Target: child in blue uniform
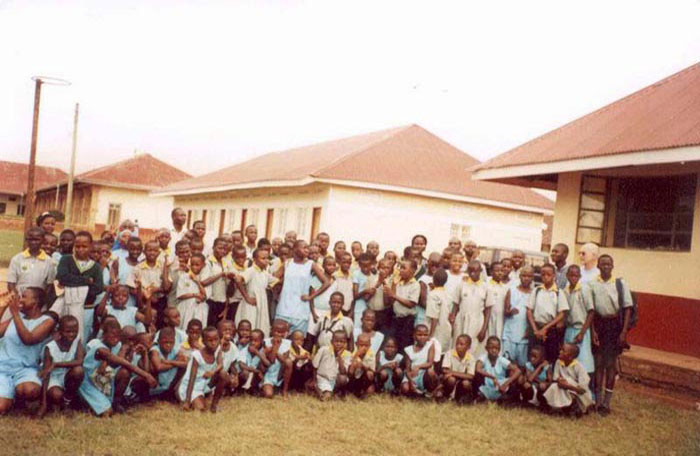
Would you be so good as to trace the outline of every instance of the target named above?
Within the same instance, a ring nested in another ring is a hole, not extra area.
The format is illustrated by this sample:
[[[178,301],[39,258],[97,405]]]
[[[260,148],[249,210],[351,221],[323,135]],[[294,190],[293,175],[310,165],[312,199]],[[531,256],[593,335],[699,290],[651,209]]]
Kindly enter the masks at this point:
[[[273,398],[275,389],[282,386],[282,394],[286,397],[288,393],[288,389],[292,371],[292,363],[287,354],[291,345],[291,341],[286,338],[288,327],[287,321],[279,320],[274,320],[271,332],[273,336],[264,340],[264,352],[266,359],[270,362],[270,366],[266,369],[262,385],[262,391],[265,398]]]
[[[59,338],[48,343],[44,349],[43,368],[39,375],[42,380],[42,402],[38,412],[39,417],[44,416],[50,406],[57,410],[72,402],[84,377],[84,372],[82,365],[85,353],[78,334],[79,327],[77,319],[73,316],[65,316],[60,319],[58,327]]]
[[[403,378],[404,373],[401,367],[403,359],[403,355],[398,352],[398,345],[396,341],[393,337],[386,337],[383,348],[379,353],[377,360],[378,384],[378,391],[383,392],[398,393],[397,388]]]
[[[129,297],[129,288],[125,285],[116,285],[112,295],[111,304],[107,304],[105,299],[94,312],[102,319],[106,315],[113,315],[119,322],[121,327],[132,326],[139,332],[145,332],[147,327],[151,324],[153,314],[149,299],[144,300],[146,304],[144,312],[139,311],[137,307],[127,305]]]
[[[234,325],[232,320],[221,320],[217,326],[221,342],[217,352],[221,357],[222,371],[228,374],[230,378],[229,389],[231,393],[238,387],[238,366],[239,352],[237,346],[232,342],[235,332]]]
[[[433,344],[428,344],[428,329],[426,325],[421,324],[415,327],[413,335],[414,344],[406,347],[404,351],[406,356],[406,363],[404,379],[401,385],[401,394],[408,395],[414,396],[432,392],[438,385],[438,380],[437,375],[434,370],[434,348]]]
[[[523,369],[528,360],[527,317],[527,303],[529,302],[532,291],[531,285],[534,277],[534,271],[530,266],[525,266],[520,269],[520,278],[515,286],[511,286],[506,294],[504,308],[503,347],[503,355]]]
[[[156,344],[150,350],[150,359],[153,372],[157,374],[158,386],[149,390],[150,396],[159,396],[167,399],[174,398],[174,394],[177,383],[178,372],[181,368],[183,372],[187,365],[187,361],[177,359],[176,338],[175,328],[167,326],[160,330],[156,339]]]
[[[500,403],[512,402],[517,397],[518,389],[516,386],[520,371],[516,364],[504,357],[499,355],[501,347],[500,341],[497,336],[492,336],[487,339],[486,348],[487,353],[483,355],[477,362],[476,367],[476,373],[483,379],[483,383],[479,388],[479,393],[478,400],[498,401]]]
[[[261,330],[257,329],[250,332],[249,341],[239,354],[239,368],[241,372],[239,376],[239,383],[243,391],[252,392],[256,392],[264,377],[265,370],[270,364],[265,357],[262,347],[264,339],[264,334]]]
[[[567,315],[564,342],[576,344],[579,348],[580,353],[577,360],[582,364],[588,373],[592,375],[595,369],[594,361],[592,352],[591,335],[590,328],[593,322],[594,314],[593,298],[589,284],[580,284],[581,275],[579,266],[574,264],[567,267],[566,277],[568,282],[564,289],[564,294],[567,299],[570,309]]]
[[[531,348],[529,359],[525,367],[525,374],[519,377],[519,383],[523,402],[528,402],[536,406],[545,407],[546,405],[543,394],[552,382],[552,370],[550,365],[544,356],[544,351],[542,346],[537,345]]]

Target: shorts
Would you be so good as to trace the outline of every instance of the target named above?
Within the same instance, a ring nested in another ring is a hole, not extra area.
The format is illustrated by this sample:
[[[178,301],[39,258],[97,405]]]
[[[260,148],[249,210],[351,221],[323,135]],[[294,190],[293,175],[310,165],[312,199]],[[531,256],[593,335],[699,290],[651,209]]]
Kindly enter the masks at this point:
[[[309,318],[296,318],[278,315],[275,318],[285,321],[289,324],[289,329],[288,334],[292,334],[295,331],[301,331],[305,336],[307,333]]]
[[[54,387],[58,387],[65,390],[65,377],[67,373],[67,369],[55,369],[51,371],[48,384],[47,389]]]
[[[317,389],[322,392],[333,392],[335,387],[335,383],[336,383],[335,379],[331,380],[324,377],[318,376],[317,377],[317,382],[316,380]]]
[[[281,387],[283,379],[281,375],[281,364],[279,360],[277,360],[265,371],[262,384],[265,385],[272,385],[275,387]]]
[[[508,339],[504,339],[502,353],[503,351],[503,356],[507,358],[511,361],[516,363],[519,367],[524,367],[528,361],[528,349],[529,345],[527,341],[519,342],[513,342]]]
[[[41,386],[41,381],[38,376],[38,369],[33,367],[21,367],[13,368],[6,366],[2,366],[0,369],[0,398],[9,399],[14,399],[15,395],[15,390],[18,385],[24,383],[33,383]]]

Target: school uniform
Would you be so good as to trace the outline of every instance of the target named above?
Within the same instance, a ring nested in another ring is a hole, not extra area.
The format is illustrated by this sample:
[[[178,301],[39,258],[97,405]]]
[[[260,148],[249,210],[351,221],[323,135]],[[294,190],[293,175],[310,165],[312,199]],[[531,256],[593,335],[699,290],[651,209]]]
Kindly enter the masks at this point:
[[[393,306],[393,325],[397,342],[400,350],[412,344],[412,335],[414,327],[414,320],[417,311],[415,307],[410,308],[403,305],[398,300],[394,299]],[[420,296],[420,285],[414,277],[406,281],[401,281],[395,285],[395,295],[403,299],[418,303]]]
[[[593,300],[591,291],[589,286],[577,283],[573,290],[568,283],[564,289],[564,293],[570,308],[567,314],[565,335],[563,340],[567,343],[574,343],[577,336],[585,323],[589,311],[593,310]],[[590,327],[585,333],[582,341],[578,344],[579,350],[578,360],[583,365],[587,372],[592,373],[595,369],[592,351],[591,336]]]
[[[623,294],[621,304],[617,288],[616,277],[611,277],[606,281],[599,276],[594,281],[589,282],[595,314],[593,323],[599,339],[599,346],[594,348],[594,354],[603,356],[604,360],[611,361],[622,352],[622,348],[619,344],[619,336],[623,328],[623,322],[620,313],[633,306],[631,291],[624,280],[620,278]]]
[[[555,282],[560,289],[564,289],[568,283],[567,275],[570,264],[566,264],[560,268],[554,263],[555,273]]]
[[[117,267],[118,271],[117,278],[120,284],[126,284],[131,276],[132,270],[139,264],[133,265],[129,264],[126,256],[117,256]],[[130,292],[128,296],[127,306],[137,306],[135,295]]]
[[[187,398],[188,387],[192,373],[193,361],[196,360],[198,364],[191,395],[190,402],[194,401],[196,398],[205,396],[213,391],[210,378],[204,378],[204,373],[217,370],[217,356],[215,355],[211,363],[207,363],[204,359],[200,350],[194,350],[189,360],[185,373],[182,378],[177,391],[177,395],[180,402],[185,402]]]
[[[22,342],[16,329],[15,322],[11,321],[6,329],[4,336],[0,340],[0,398],[14,399],[16,385],[27,382],[41,385],[41,381],[38,376],[39,361],[46,341],[31,345],[26,345]],[[20,317],[24,325],[30,332],[50,318],[46,315],[42,315],[35,319],[26,319],[23,314]]]
[[[357,385],[361,387],[365,385],[358,385],[356,382],[361,379],[365,372],[369,371],[373,372],[376,368],[376,361],[377,363],[376,353],[370,348],[361,359],[357,356],[358,350],[356,347],[350,358],[350,363],[348,364],[348,368],[356,358],[356,357],[360,359],[362,368],[355,371],[353,378],[349,379]]]
[[[410,361],[411,367],[407,366],[402,383],[408,383],[410,378],[414,384],[416,389],[420,393],[425,393],[426,391],[424,380],[425,373],[428,369],[420,369],[415,377],[410,377],[409,372],[407,371],[414,369],[413,366],[427,363],[429,361],[431,362],[431,366],[434,360],[428,360],[429,351],[431,347],[431,343],[426,343],[425,345],[416,351],[416,346],[412,345],[406,348],[404,352],[406,356]]]
[[[540,405],[541,401],[544,401],[544,397],[539,388],[539,384],[546,382],[548,373],[551,368],[551,364],[543,367],[538,375],[531,384],[531,391],[522,393],[526,400],[530,403],[536,406]],[[537,369],[529,360],[525,365],[525,369],[526,375],[529,375]]]
[[[168,264],[173,262],[177,263],[174,249],[171,249],[169,245],[166,249],[160,248],[160,251],[156,261],[162,266],[164,264]]]
[[[114,378],[116,374],[116,370],[109,366],[104,373],[100,374],[97,370],[103,362],[95,357],[99,349],[104,349],[111,352],[114,355],[118,355],[121,349],[121,341],[110,349],[101,339],[93,339],[87,345],[86,353],[83,365],[85,374],[84,379],[79,388],[78,392],[81,397],[90,407],[96,415],[100,415],[111,409],[114,391]]]
[[[508,368],[511,362],[506,358],[502,356],[498,356],[494,363],[492,364],[487,354],[483,354],[478,360],[481,361],[483,371],[496,377],[500,386],[508,379]],[[492,401],[501,399],[503,396],[491,378],[484,378],[484,382],[479,388],[479,392],[487,399]],[[512,385],[509,386],[512,390]]]
[[[342,292],[344,299],[342,310],[346,315],[352,306],[354,298],[353,297],[353,281],[351,272],[349,270],[348,274],[343,274],[341,270],[337,270],[334,274],[336,291]]]
[[[437,321],[433,336],[439,341],[440,345],[446,349],[451,346],[452,330],[452,326],[449,321],[449,317],[452,307],[453,300],[447,293],[444,287],[436,287],[428,292],[426,307],[426,317]]]
[[[375,330],[370,342],[371,349],[376,353],[378,353],[383,343],[385,335],[379,331]],[[358,337],[363,333],[362,329],[354,328],[353,333],[354,341],[356,342]]]
[[[472,340],[471,351],[475,357],[481,356],[485,351],[485,343],[487,338],[485,336],[483,341],[478,341],[478,335],[482,328],[484,323],[484,310],[492,303],[487,301],[488,286],[481,280],[474,282],[468,277],[463,280],[459,289],[459,309],[456,316],[453,331],[453,336],[452,345],[454,346],[457,337],[462,334],[466,334],[470,336]]]
[[[420,324],[426,324],[427,297],[430,290],[430,286],[432,283],[432,276],[429,276],[425,273],[419,276],[414,276],[419,283],[421,287],[421,292],[425,286],[426,294],[426,302],[424,303],[424,307],[418,304],[416,308],[416,315],[414,321],[414,327]]]
[[[344,332],[349,341],[353,337],[354,327],[352,320],[341,313],[333,317],[330,312],[327,312],[321,316],[314,326],[310,328],[308,333],[312,336],[316,336],[316,346],[321,347],[326,345],[330,345],[334,331],[341,330]]]
[[[201,321],[202,325],[207,325],[209,309],[208,305],[206,301],[198,302],[196,298],[192,297],[184,299],[180,299],[185,295],[200,294],[199,281],[199,277],[190,272],[186,274],[182,274],[178,281],[176,295],[178,299],[178,310],[181,316],[180,330],[186,331],[188,323],[193,319],[197,319]]]
[[[111,305],[107,305],[105,308],[107,316],[108,314],[116,318],[122,329],[126,326],[131,326],[135,328],[137,332],[146,332],[146,328],[143,323],[136,320],[136,314],[138,313],[138,309],[134,307],[115,308]],[[99,338],[101,335],[101,330],[98,336]]]
[[[282,385],[283,378],[282,377],[282,364],[279,359],[269,359],[270,364],[267,368],[265,372],[262,384],[264,385],[269,384],[278,387]],[[278,355],[283,355],[287,353],[291,347],[291,339],[282,339],[278,351]],[[264,348],[273,346],[273,342],[271,337],[270,337],[266,339],[265,338],[263,346]]]
[[[235,319],[240,304],[243,300],[243,296],[237,286],[235,286],[232,295],[228,297],[229,309],[226,319]],[[241,275],[248,269],[245,264],[240,267],[232,258],[229,260],[225,260],[233,272],[238,275]],[[272,321],[274,314],[274,310],[271,306],[272,303],[268,300],[268,310],[272,312],[270,315],[270,322]],[[271,266],[268,270],[274,275],[274,271]]]
[[[175,261],[168,267],[168,276],[171,283],[171,287],[168,293],[167,298],[167,307],[178,307],[177,292],[177,286],[179,278],[181,274],[186,274],[189,272],[180,270],[179,261]]]
[[[358,268],[353,274],[353,285],[357,287],[358,293],[370,288],[370,279],[372,278],[372,274],[366,275]],[[352,317],[355,327],[361,327],[361,315],[368,306],[368,302],[359,296],[354,302],[354,311]],[[384,309],[383,304],[381,309]],[[376,284],[376,277],[374,280]]]
[[[51,340],[46,346],[49,351],[53,364],[68,362],[75,360],[78,346],[81,342],[79,337],[76,337],[69,347],[67,351],[63,351],[55,340]],[[47,389],[54,387],[65,389],[65,376],[68,371],[68,368],[54,368],[50,374]]]
[[[402,363],[403,359],[403,355],[399,353],[396,353],[394,359],[388,359],[385,354],[384,350],[379,352],[378,359],[378,370],[379,372],[387,370],[388,377],[386,381],[383,385],[380,385],[380,391],[391,392],[395,390],[398,385],[393,385],[393,370],[385,366],[388,364],[396,361],[398,367],[400,367]]]
[[[103,290],[101,293],[96,296],[95,303],[95,307],[84,308],[84,320],[82,338],[81,342],[85,348],[87,343],[94,337],[91,337],[100,331],[96,328],[95,313],[95,309],[100,305],[107,295],[107,292]],[[111,283],[111,277],[109,268],[102,268],[103,282],[105,286]],[[107,303],[111,302],[109,297],[107,297]]]
[[[229,281],[226,277],[221,277],[206,287],[207,291],[207,303],[209,307],[208,318],[206,324],[210,326],[215,326],[220,319],[219,314],[225,309],[227,301],[227,289]],[[202,280],[206,280],[221,273],[233,272],[224,261],[218,259],[212,255],[208,257],[202,272]]]
[[[133,268],[125,284],[131,288],[137,288],[136,283],[140,282],[143,291],[150,287],[155,289],[151,299],[151,303],[155,316],[160,317],[167,303],[167,300],[162,291],[162,286],[163,264],[156,261],[153,266],[149,265],[146,261],[142,261]]]
[[[240,356],[239,351],[235,343],[231,342],[228,350],[224,351],[222,345],[219,345],[216,351],[216,357],[221,356],[222,368],[223,372],[229,373],[232,366],[236,369],[239,356]]]
[[[600,270],[596,267],[589,269],[587,269],[583,266],[580,267],[581,277],[579,281],[582,284],[584,284],[595,281],[600,274]]]
[[[533,312],[533,318],[538,329],[551,322],[560,312],[569,310],[569,306],[563,291],[559,290],[555,283],[548,289],[543,285],[537,286],[531,294],[527,306],[527,308]],[[557,328],[550,328],[546,335],[546,340],[540,344],[544,345],[545,353],[545,358],[552,364],[557,360],[561,344],[562,334]],[[530,343],[535,344],[541,342],[532,335],[530,337]]]
[[[510,288],[510,303],[511,309],[517,309],[518,313],[504,318],[503,338],[501,354],[522,368],[528,361],[528,351],[529,341],[527,337],[528,329],[527,310],[527,306],[532,292],[524,293],[518,288]]]
[[[67,315],[72,315],[78,320],[79,328],[78,335],[85,334],[85,309],[94,309],[96,305],[96,297],[104,290],[102,269],[99,264],[91,260],[80,261],[72,255],[64,255],[57,269],[57,278],[59,282],[65,289],[62,298],[57,299],[50,309],[55,312],[61,317]]]
[[[187,336],[186,332],[178,327],[173,327],[175,333],[174,342],[173,346],[175,351],[187,340]],[[153,339],[157,345],[157,341],[158,342],[161,330],[157,330],[153,338]]]
[[[322,293],[314,298],[313,302],[314,304],[314,310],[317,317],[318,317],[330,311],[330,305],[329,301],[332,294],[337,291],[337,286],[335,282],[335,279],[331,278],[331,282],[328,288]],[[314,275],[311,280],[311,287],[313,290],[317,290],[321,288],[322,282]],[[316,323],[313,318],[313,314],[309,314],[308,328],[312,328]]]
[[[239,365],[242,364],[250,368],[257,369],[261,362],[261,359],[258,355],[254,356],[249,350],[247,345],[242,350],[239,346],[239,354],[238,361]],[[254,376],[252,373],[248,373],[246,380],[241,386],[240,388],[245,391],[249,391],[253,386]]]
[[[313,261],[307,260],[303,263],[298,263],[294,261],[290,261],[285,265],[283,285],[281,291],[277,308],[276,317],[288,322],[290,327],[289,329],[290,333],[296,330],[302,331],[305,335],[308,329],[308,321],[310,313],[310,306],[308,302],[301,300],[301,296],[308,295],[311,282]]]
[[[251,305],[247,301],[243,300],[239,303],[235,318],[236,327],[244,319],[250,321],[253,329],[260,329],[266,337],[270,334],[270,326],[267,290],[278,282],[277,278],[270,274],[267,270],[263,270],[256,265],[245,270],[241,275],[243,279],[247,294],[256,301],[256,305]]]
[[[343,363],[346,370],[349,365],[351,354],[348,350],[343,350],[342,354],[336,355],[332,347],[326,344],[320,348],[312,360],[313,366],[316,370],[316,386],[319,391],[324,392],[334,392],[335,386],[339,373],[338,361],[337,356],[341,357]]]
[[[593,399],[589,386],[590,378],[586,370],[577,360],[573,360],[567,367],[562,360],[557,360],[554,367],[553,376],[553,382],[545,392],[544,397],[550,407],[557,409],[568,407],[575,401],[584,414],[593,403]],[[583,394],[579,394],[573,391],[562,388],[556,383],[559,378],[563,378],[568,383],[575,385],[585,390]]]
[[[367,308],[375,311],[375,328],[380,331],[385,335],[389,334],[393,328],[391,328],[392,312],[391,307],[385,304],[383,286],[391,281],[387,277],[382,283],[378,283],[379,274],[371,274],[367,279],[366,285],[364,289],[375,287],[376,290],[374,294],[367,303]],[[358,327],[356,324],[356,328],[361,328],[361,323]]]
[[[54,263],[51,258],[41,249],[37,256],[32,256],[28,248],[12,257],[8,268],[6,281],[9,283],[14,283],[20,296],[27,287],[36,287],[45,290],[53,283],[56,274]]]
[[[157,377],[158,384],[155,388],[151,388],[148,393],[152,396],[156,396],[169,391],[176,376],[178,369],[179,368],[173,367],[164,371],[158,372]],[[158,345],[154,345],[150,350],[150,352],[156,352],[163,360],[174,361],[177,357],[176,345],[172,348],[168,354],[164,354]]]
[[[487,337],[491,336],[495,336],[501,339],[503,335],[504,315],[505,297],[508,290],[508,286],[500,282],[490,279],[487,286],[487,302],[490,304],[486,306],[491,308],[491,312],[487,330]]]

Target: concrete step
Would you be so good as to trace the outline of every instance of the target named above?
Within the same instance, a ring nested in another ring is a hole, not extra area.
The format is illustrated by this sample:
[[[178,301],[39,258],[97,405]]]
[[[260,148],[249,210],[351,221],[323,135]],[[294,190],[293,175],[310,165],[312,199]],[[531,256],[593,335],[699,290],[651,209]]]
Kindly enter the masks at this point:
[[[691,394],[700,398],[700,358],[657,350],[639,346],[633,346],[620,357],[621,375],[628,380],[650,386],[680,391]]]

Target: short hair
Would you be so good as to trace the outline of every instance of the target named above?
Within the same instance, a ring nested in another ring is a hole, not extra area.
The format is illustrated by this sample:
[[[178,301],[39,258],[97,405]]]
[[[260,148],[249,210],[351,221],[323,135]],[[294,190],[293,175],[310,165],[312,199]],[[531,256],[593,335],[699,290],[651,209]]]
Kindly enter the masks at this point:
[[[346,341],[347,341],[347,334],[342,330],[335,330],[334,332],[333,330],[332,338],[334,338],[337,336],[344,338],[342,339]]]
[[[345,297],[343,293],[339,291],[336,291],[332,293],[329,298],[329,303],[331,298],[332,299],[335,296],[340,296],[341,298],[341,302],[344,303],[345,301]]]
[[[39,307],[43,307],[44,304],[46,299],[46,293],[44,289],[39,287],[28,287],[23,291],[27,292],[28,291],[32,293],[35,298],[39,301]]]
[[[370,308],[365,308],[362,313],[362,318],[364,318],[366,314],[372,313],[376,315],[376,311]]]
[[[172,209],[171,214],[171,218],[175,215],[177,211],[179,211],[186,212],[180,207],[176,207]]]
[[[201,329],[203,326],[202,322],[198,319],[194,318],[195,319],[190,320],[187,325],[187,330],[189,330],[192,328],[198,327]]]
[[[416,239],[421,238],[423,239],[427,246],[428,241],[426,236],[422,234],[417,234],[413,236],[411,242],[412,246],[414,244]]]
[[[577,344],[567,343],[563,344],[572,348],[573,355],[575,359],[576,358],[579,356],[580,352],[580,350]]]
[[[457,336],[456,340],[462,339],[466,339],[469,346],[471,346],[472,342],[472,338],[467,334],[464,334],[464,333]]]
[[[440,268],[438,269],[437,269],[433,275],[433,284],[440,287],[444,285],[447,281],[448,275],[447,277],[447,273],[444,269]]]
[[[171,327],[167,326],[164,326],[159,332],[159,336],[158,340],[160,341],[164,336],[169,337],[175,337],[175,329]]]
[[[109,319],[105,318],[102,323],[101,328],[103,333],[106,333],[112,331],[121,331],[121,326],[117,319],[116,318],[112,319]]]
[[[62,237],[65,235],[70,235],[74,237],[75,239],[75,232],[71,229],[66,229],[62,230],[59,236]]]
[[[230,324],[234,329],[235,327],[233,320],[223,319],[217,323],[216,328],[219,329],[224,325],[226,324]]]
[[[88,238],[91,243],[93,239],[91,233],[87,231],[83,230],[80,231],[78,231],[75,235],[76,239],[78,237],[84,237]]]
[[[408,246],[403,249],[403,257],[406,258],[413,254],[413,248],[412,246]]]
[[[598,261],[599,261],[604,258],[606,258],[610,259],[610,261],[614,263],[613,257],[611,255],[607,254],[600,254],[602,255],[598,256]]]
[[[345,245],[345,242],[341,240],[339,240],[334,243],[334,251],[338,246],[338,245],[342,243],[343,244]]]
[[[550,263],[545,263],[540,267],[540,271],[544,270],[545,269],[552,269],[550,270],[554,273],[556,270],[554,266]]]
[[[402,262],[410,263],[409,264],[410,266],[414,271],[417,270],[418,266],[417,262],[413,259],[409,260],[402,260]]]
[[[488,342],[493,341],[497,342],[499,345],[499,346],[501,345],[501,341],[500,338],[494,335],[487,337],[486,343],[488,344]]]
[[[244,231],[247,232],[249,228],[255,228],[257,231],[257,226],[255,224],[251,224],[247,226],[246,226]]]
[[[31,235],[43,236],[45,232],[44,231],[43,229],[37,226],[36,226],[29,228],[25,233],[25,237],[29,237]]]
[[[266,238],[264,237],[257,239],[257,248],[260,248],[266,246],[271,246],[271,242]]]
[[[421,328],[427,331],[428,331],[428,328],[426,324],[421,324],[423,323],[414,326],[414,332]]]
[[[580,269],[579,265],[576,264],[572,264],[568,266],[567,273],[569,269],[570,270],[574,269],[578,271],[580,274]]]
[[[252,257],[253,259],[257,259],[260,253],[266,250],[259,247],[255,249],[254,249],[252,253]]]
[[[265,335],[263,331],[259,329],[255,329],[251,331],[251,338],[252,336],[252,335],[256,335],[260,336],[261,339],[265,339]]]
[[[568,254],[569,252],[569,248],[567,244],[563,243],[558,243],[554,245],[555,249],[557,247],[562,247],[565,253]]]
[[[128,238],[127,244],[133,242],[137,243],[142,244],[142,239],[136,236],[132,236]]]
[[[362,252],[358,257],[358,262],[374,261],[374,256],[366,252]]]
[[[293,248],[296,249],[301,245],[304,244],[306,244],[306,241],[302,239],[296,239],[298,240],[294,241]]]
[[[201,253],[198,252],[191,255],[191,259],[196,259],[194,258],[201,259],[203,262],[207,260],[206,259],[205,256]]]
[[[325,232],[321,232],[317,234],[316,239],[318,239],[322,236],[328,236],[330,238],[329,234]]]
[[[226,242],[226,238],[219,236],[214,239],[212,246],[216,246],[219,243],[224,243]]]
[[[49,237],[51,237],[57,240],[58,240],[58,238],[55,234],[47,232],[44,232],[44,238]]]
[[[190,244],[189,240],[185,239],[181,239],[175,243],[175,250],[176,250],[185,246],[189,246]]]
[[[207,326],[207,327],[203,329],[202,334],[203,335],[205,334],[214,332],[215,333],[218,335],[218,330],[213,326]]]
[[[246,324],[252,327],[252,323],[248,320],[247,319],[244,319],[240,320],[237,327],[239,328],[243,325]]]
[[[203,224],[206,228],[206,224],[204,220],[197,220],[193,222],[192,225],[193,229],[197,224]]]
[[[39,227],[44,220],[48,218],[52,218],[56,219],[55,215],[49,212],[44,212],[37,217],[36,218],[36,225]]]
[[[231,232],[231,234],[232,236],[236,234],[240,235],[242,236],[243,234],[241,230],[235,230]]]
[[[58,326],[59,330],[65,327],[66,324],[73,323],[78,324],[78,320],[75,316],[71,315],[64,315],[64,316],[60,318],[58,322]]]

